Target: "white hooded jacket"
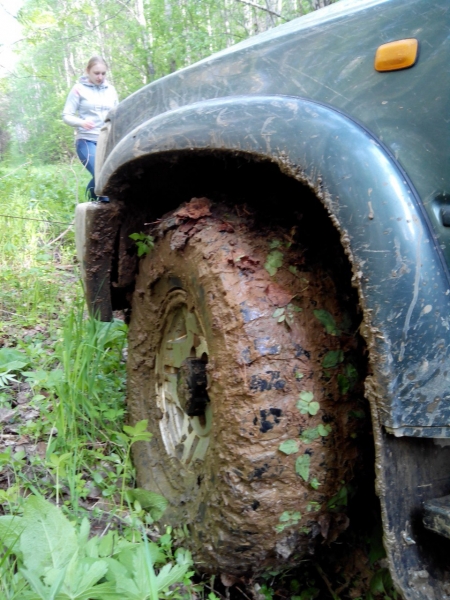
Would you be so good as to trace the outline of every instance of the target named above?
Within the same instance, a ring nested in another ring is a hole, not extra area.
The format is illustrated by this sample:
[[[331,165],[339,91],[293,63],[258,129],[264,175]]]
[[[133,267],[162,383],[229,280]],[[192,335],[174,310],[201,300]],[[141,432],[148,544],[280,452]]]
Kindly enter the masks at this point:
[[[76,139],[84,139],[93,141],[97,141],[101,128],[105,121],[108,112],[118,104],[118,98],[115,88],[105,80],[101,85],[95,85],[89,81],[88,76],[82,76],[70,91],[65,104],[63,112],[63,121],[68,125],[76,128]],[[95,128],[87,130],[80,126],[84,120],[89,120],[95,123]]]

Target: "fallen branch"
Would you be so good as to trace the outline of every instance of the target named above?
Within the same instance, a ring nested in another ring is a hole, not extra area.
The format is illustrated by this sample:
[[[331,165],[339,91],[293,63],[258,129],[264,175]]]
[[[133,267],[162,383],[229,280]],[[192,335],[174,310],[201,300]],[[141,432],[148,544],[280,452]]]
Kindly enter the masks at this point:
[[[14,169],[2,177],[0,177],[0,180],[4,179],[10,176],[15,172],[18,170],[19,170],[32,163],[30,162],[32,161],[27,161],[27,162]],[[1,3],[0,5],[1,7]]]
[[[66,235],[71,228],[72,228],[74,224],[74,220],[69,226],[69,227],[53,240],[47,243],[47,246],[49,246],[56,242]]]

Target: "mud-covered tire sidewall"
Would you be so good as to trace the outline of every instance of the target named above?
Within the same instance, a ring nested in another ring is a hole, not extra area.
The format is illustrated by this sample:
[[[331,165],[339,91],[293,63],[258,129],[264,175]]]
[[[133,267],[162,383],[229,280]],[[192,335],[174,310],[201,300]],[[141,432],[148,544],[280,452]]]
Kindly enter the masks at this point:
[[[320,264],[311,264],[302,272],[300,250],[284,250],[283,264],[273,276],[264,267],[270,247],[265,235],[252,232],[246,223],[236,218],[228,230],[211,216],[188,239],[184,248],[172,249],[170,244],[176,232],[170,231],[157,241],[154,251],[142,261],[134,295],[129,339],[128,402],[132,422],[147,418],[153,436],[151,442],[134,444],[134,458],[139,486],[159,492],[167,498],[170,505],[162,521],[177,526],[187,524],[191,530],[189,541],[200,569],[209,572],[248,573],[274,563],[291,562],[311,552],[315,544],[323,542],[332,523],[328,502],[351,476],[355,448],[349,432],[349,400],[339,388],[337,374],[342,371],[353,338],[351,332],[341,335],[328,331],[313,313],[318,308],[325,310],[338,323],[342,322],[344,309],[339,305],[333,280]],[[186,465],[167,453],[161,437],[161,412],[156,397],[155,365],[163,333],[166,298],[176,290],[186,298],[186,306],[196,314],[208,346],[208,392],[211,403],[213,422],[209,444],[204,460]],[[320,408],[315,415],[298,409],[299,394],[306,391],[312,393]],[[290,327],[276,316],[291,297],[289,304],[296,307]],[[327,435],[300,442],[300,433],[327,425]],[[333,368],[323,369],[324,355],[341,351],[343,359]],[[280,444],[288,440],[295,441],[299,449],[291,454],[280,451]],[[307,456],[308,473],[299,474],[298,459]]]

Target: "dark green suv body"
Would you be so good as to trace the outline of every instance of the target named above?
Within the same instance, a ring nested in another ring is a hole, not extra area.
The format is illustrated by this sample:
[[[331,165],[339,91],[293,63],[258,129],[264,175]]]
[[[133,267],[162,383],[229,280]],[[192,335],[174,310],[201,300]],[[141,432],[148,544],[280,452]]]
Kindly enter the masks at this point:
[[[78,244],[90,305],[108,320],[112,309],[130,306],[137,264],[129,234],[146,230],[144,223],[153,222],[188,198],[177,191],[190,189],[186,182],[199,179],[218,162],[223,180],[244,179],[241,173],[255,174],[248,165],[259,164],[269,178],[274,167],[280,177],[297,181],[313,191],[315,200],[325,206],[351,266],[360,309],[364,315],[362,331],[369,353],[365,393],[371,404],[377,451],[377,478],[384,518],[385,542],[393,578],[406,598],[443,598],[447,595],[444,553],[448,554],[447,540],[430,529],[445,535],[449,529],[445,501],[433,502],[450,493],[450,374],[448,358],[450,341],[450,173],[449,112],[450,6],[446,0],[345,0],[248,40],[153,83],[121,102],[110,115],[99,144],[97,168],[97,193],[111,195],[111,206],[80,205],[77,217]],[[374,69],[376,51],[386,43],[403,40],[418,40],[418,53],[408,68],[396,68],[403,57],[394,55],[387,72]],[[273,203],[273,211],[297,209]]]

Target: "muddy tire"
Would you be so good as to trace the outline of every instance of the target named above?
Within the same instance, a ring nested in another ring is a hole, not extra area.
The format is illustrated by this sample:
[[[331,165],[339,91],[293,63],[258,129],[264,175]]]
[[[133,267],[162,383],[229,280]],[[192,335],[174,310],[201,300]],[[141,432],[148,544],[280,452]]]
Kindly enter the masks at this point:
[[[278,228],[258,225],[227,207],[205,201],[190,204],[166,218],[159,228],[155,248],[142,262],[134,294],[129,339],[129,377],[128,400],[132,422],[148,418],[152,441],[135,445],[134,459],[139,486],[164,494],[170,504],[162,520],[174,526],[189,525],[189,542],[200,570],[238,575],[254,573],[268,566],[293,563],[314,552],[316,545],[332,541],[349,525],[343,508],[346,483],[352,478],[355,459],[356,415],[358,397],[354,356],[358,347],[340,290],[320,258]]]

